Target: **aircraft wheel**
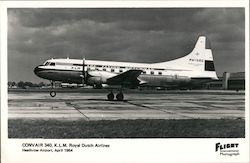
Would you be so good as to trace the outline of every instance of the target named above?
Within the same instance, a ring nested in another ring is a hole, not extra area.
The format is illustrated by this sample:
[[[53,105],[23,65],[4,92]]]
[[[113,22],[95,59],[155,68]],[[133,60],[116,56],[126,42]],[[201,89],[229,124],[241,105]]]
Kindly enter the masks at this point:
[[[110,101],[114,100],[114,96],[113,92],[110,92],[107,96],[108,100]]]
[[[51,91],[50,94],[51,97],[55,97],[56,96],[56,92],[55,91]]]
[[[116,99],[119,101],[123,101],[124,97],[123,93],[121,92],[120,92],[116,95]]]

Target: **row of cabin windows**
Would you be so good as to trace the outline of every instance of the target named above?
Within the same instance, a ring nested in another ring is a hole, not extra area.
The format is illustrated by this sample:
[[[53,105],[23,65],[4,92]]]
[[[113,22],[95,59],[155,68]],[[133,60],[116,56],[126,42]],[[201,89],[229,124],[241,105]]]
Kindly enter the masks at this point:
[[[156,73],[154,71],[150,71],[150,74],[153,75]],[[115,69],[110,69],[111,72],[115,72]],[[159,70],[158,75],[162,75],[162,71],[161,73]],[[102,71],[107,71],[106,68],[103,68]],[[120,69],[119,72],[122,73],[123,71],[124,70]],[[143,71],[142,74],[146,74],[146,71]],[[87,70],[91,70],[92,69],[88,67]],[[96,70],[101,70],[97,68],[96,68]]]
[[[150,71],[150,74],[153,75],[156,73],[154,71]],[[162,75],[162,71],[161,73],[159,70],[158,75]]]
[[[45,65],[55,66],[55,63],[53,62],[46,62]],[[150,74],[153,75],[156,73],[154,71],[150,71]],[[162,71],[161,73],[159,70],[158,75],[162,75]],[[118,71],[121,73],[124,71],[121,69]],[[115,71],[112,67],[111,72],[115,72]],[[146,74],[146,71],[143,71],[142,74]],[[106,71],[106,68],[103,68],[103,71]],[[90,70],[90,67],[88,67],[87,70]],[[98,70],[97,67],[96,70]]]
[[[57,65],[72,66],[82,66],[82,64],[75,64],[67,63],[63,63],[57,62],[59,63],[51,62],[47,62],[43,65],[47,66],[48,65],[53,66]],[[102,68],[103,66],[103,69],[110,68],[113,66],[109,66],[95,65],[87,65],[87,67],[97,67]],[[129,69],[139,69],[141,68],[135,67],[127,67],[128,70]],[[153,68],[142,68],[145,70],[150,70]],[[120,68],[125,69],[126,67],[114,67],[116,68]],[[154,70],[159,70],[163,71],[165,69],[156,69]]]
[[[127,69],[127,70],[131,69],[138,70],[143,70],[141,69],[146,70],[152,70],[152,69],[153,68],[145,68],[131,67],[121,67],[107,66],[103,66],[103,68],[103,69],[101,70],[106,71],[106,68],[111,68],[111,72],[114,72],[114,68],[121,68],[119,71],[119,72],[123,72],[123,70],[121,69]],[[87,65],[87,66],[90,71],[90,67],[92,67],[96,69],[96,70],[100,70],[97,68],[102,68],[102,67],[99,66],[101,65]],[[158,70],[159,72],[159,70],[163,71],[166,69],[153,69],[153,70]],[[160,76],[162,74],[160,71]]]

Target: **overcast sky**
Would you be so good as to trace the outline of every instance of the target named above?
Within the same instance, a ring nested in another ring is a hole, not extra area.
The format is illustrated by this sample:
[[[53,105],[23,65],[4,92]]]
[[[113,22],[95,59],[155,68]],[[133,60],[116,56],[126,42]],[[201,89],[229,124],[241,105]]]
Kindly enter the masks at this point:
[[[34,75],[33,70],[36,66],[51,58],[75,58],[80,59],[84,56],[88,59],[151,63],[156,62],[161,62],[181,57],[189,53],[192,49],[199,35],[206,35],[211,42],[216,70],[219,77],[225,71],[232,72],[244,71],[245,31],[244,12],[244,8],[178,8],[144,9],[140,8],[120,9],[45,9],[38,8],[27,9],[17,9],[8,9],[8,81],[30,81],[35,82],[44,81]]]

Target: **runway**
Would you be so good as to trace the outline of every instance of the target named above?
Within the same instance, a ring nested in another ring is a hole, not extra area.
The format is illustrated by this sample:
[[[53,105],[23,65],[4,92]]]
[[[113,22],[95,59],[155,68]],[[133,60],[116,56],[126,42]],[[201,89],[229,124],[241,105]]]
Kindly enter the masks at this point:
[[[50,119],[63,120],[70,120],[85,119],[86,121],[97,120],[137,119],[245,119],[245,95],[241,93],[224,93],[220,91],[211,93],[189,93],[186,91],[182,91],[174,93],[154,93],[156,92],[148,93],[125,93],[126,101],[106,101],[106,92],[89,92],[85,93],[64,92],[57,93],[57,96],[53,98],[49,96],[49,92],[9,92],[8,97],[8,119],[30,119],[37,120],[35,119],[44,120]]]

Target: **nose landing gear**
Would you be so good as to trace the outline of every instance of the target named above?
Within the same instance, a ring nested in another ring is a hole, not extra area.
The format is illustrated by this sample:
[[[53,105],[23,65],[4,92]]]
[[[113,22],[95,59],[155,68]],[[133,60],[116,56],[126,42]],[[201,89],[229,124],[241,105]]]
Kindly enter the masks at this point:
[[[55,97],[56,96],[56,92],[54,91],[50,91],[50,95],[51,97]]]
[[[50,95],[51,97],[55,97],[56,96],[56,92],[52,90],[51,92],[50,90]],[[55,86],[55,82],[53,81],[51,81],[51,86],[53,90]]]

